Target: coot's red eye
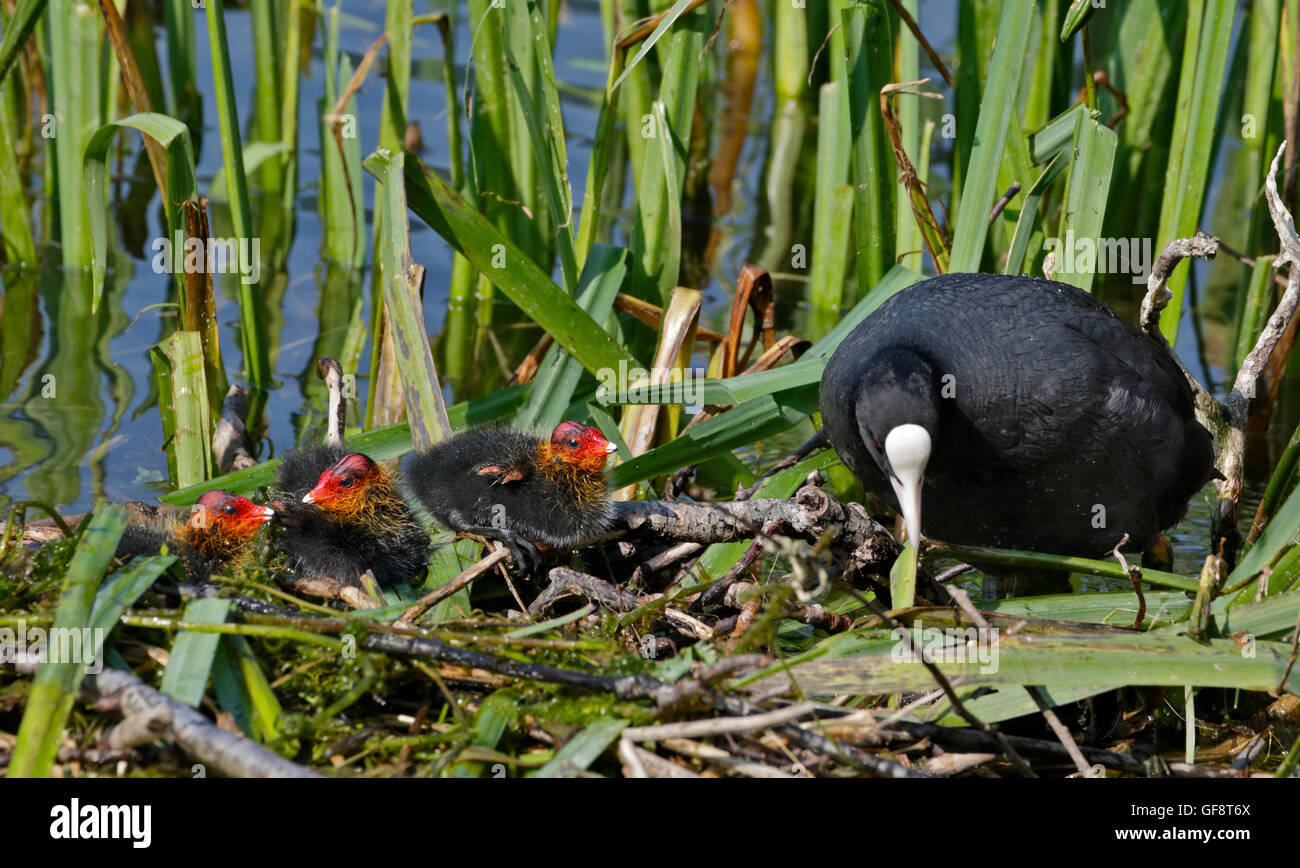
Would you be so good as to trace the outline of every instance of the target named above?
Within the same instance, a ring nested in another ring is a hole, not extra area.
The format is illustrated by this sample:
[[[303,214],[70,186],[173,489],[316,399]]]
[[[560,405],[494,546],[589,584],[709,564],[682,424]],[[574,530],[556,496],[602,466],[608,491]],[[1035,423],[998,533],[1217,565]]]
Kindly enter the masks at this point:
[[[567,444],[569,448],[573,449],[577,449],[579,445],[578,439],[574,438],[570,438]]]
[[[232,504],[227,504],[222,510],[224,514],[231,516],[235,515],[237,512],[236,507]]]
[[[354,484],[354,479],[349,476],[344,476],[339,482],[340,487],[345,488],[351,488]]]

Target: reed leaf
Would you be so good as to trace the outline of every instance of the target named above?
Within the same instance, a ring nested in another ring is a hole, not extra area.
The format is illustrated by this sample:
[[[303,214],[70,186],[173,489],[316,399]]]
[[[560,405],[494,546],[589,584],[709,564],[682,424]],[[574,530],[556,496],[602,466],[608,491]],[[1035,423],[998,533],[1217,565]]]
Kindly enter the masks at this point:
[[[603,368],[617,368],[619,360],[635,365],[635,360],[541,270],[508,238],[495,229],[481,214],[416,156],[408,153],[405,159],[407,205],[455,249],[465,255],[477,269],[592,373],[597,373]],[[389,158],[377,152],[366,159],[365,167],[373,174],[382,172]]]
[[[583,372],[582,364],[558,345],[551,345],[533,381],[528,398],[515,423],[521,428],[550,431],[562,420]],[[614,299],[624,284],[629,268],[629,253],[625,249],[596,243],[591,250],[578,283],[577,304],[597,322],[603,322],[612,310]]]
[[[884,0],[868,0],[845,9],[842,20],[848,48],[848,101],[850,110],[852,175],[856,191],[854,218],[858,272],[858,291],[860,299],[879,282],[894,263],[895,239],[895,213],[894,196],[896,168],[879,106],[879,90],[892,80],[892,51],[889,22]]]
[[[206,6],[222,153],[231,195],[230,208],[234,236],[239,239],[252,239],[254,228],[244,169],[243,149],[224,15],[224,0],[205,0]],[[257,389],[265,389],[271,385],[271,371],[264,325],[268,319],[261,293],[255,284],[241,280],[238,284],[240,319],[240,335],[244,366],[250,383]]]
[[[221,634],[213,632],[201,632],[181,630],[172,644],[160,688],[161,692],[196,708],[201,701],[211,672]],[[194,624],[221,624],[225,622],[231,605],[230,599],[208,598],[190,602],[184,609],[183,620]]]
[[[416,288],[415,268],[411,257],[406,209],[404,174],[404,153],[398,152],[390,159],[383,189],[387,246],[384,252],[384,279],[383,296],[392,333],[414,444],[419,448],[426,449],[452,435]]]
[[[10,70],[35,28],[45,10],[48,0],[20,0],[12,11],[8,13],[7,25],[0,46],[0,83],[4,82]]]
[[[54,651],[56,643],[66,650],[82,650],[82,660],[44,661],[36,673],[9,762],[7,775],[11,778],[46,777],[51,773],[60,741],[75,700],[78,687],[88,664],[84,652],[88,649],[81,643],[70,640],[84,636],[82,630],[91,624],[96,592],[128,521],[125,508],[116,504],[104,504],[97,507],[77,546],[63,581],[47,652]]]
[[[1194,235],[1199,221],[1207,183],[1219,107],[1222,100],[1224,78],[1237,4],[1231,0],[1203,0],[1190,4],[1178,94],[1178,109],[1172,114],[1173,136],[1167,169],[1156,246],[1161,247],[1176,238]],[[1161,315],[1161,330],[1172,345],[1175,341],[1181,316],[1187,269],[1182,267],[1171,274],[1166,286],[1173,296]]]
[[[89,138],[84,153],[83,174],[88,206],[87,213],[91,240],[92,284],[92,312],[97,311],[103,293],[108,251],[108,219],[109,157],[117,132],[125,127],[135,129],[159,143],[167,152],[167,192],[163,195],[169,231],[168,242],[174,249],[178,231],[181,238],[185,238],[185,227],[181,212],[182,203],[198,203],[194,156],[187,126],[178,120],[156,113],[134,115],[108,124],[98,130]],[[182,261],[186,251],[173,249],[173,263]],[[179,287],[184,277],[183,269],[173,273]]]
[[[1103,266],[1103,252],[1110,250],[1109,259],[1115,259],[1113,249],[1103,246],[1101,237],[1118,138],[1115,132],[1093,118],[1079,115],[1071,152],[1072,156],[1066,178],[1062,217],[1060,223],[1057,250],[1065,253],[1064,262],[1058,262],[1057,279],[1074,285],[1089,292],[1096,274]],[[1077,271],[1073,270],[1080,262],[1081,251],[1086,251],[1085,244],[1092,249],[1092,265]]]
[[[998,170],[1007,138],[1007,132],[1017,105],[1016,99],[1026,52],[1029,28],[1032,21],[1032,0],[1013,0],[1002,7],[992,62],[981,100],[973,145],[954,224],[950,266],[952,272],[979,272],[987,231],[990,211],[997,196]]]

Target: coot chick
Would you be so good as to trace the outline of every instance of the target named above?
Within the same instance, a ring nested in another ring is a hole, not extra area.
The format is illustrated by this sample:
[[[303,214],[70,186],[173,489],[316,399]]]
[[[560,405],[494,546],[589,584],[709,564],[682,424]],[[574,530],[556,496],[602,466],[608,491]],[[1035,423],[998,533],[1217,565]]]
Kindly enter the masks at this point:
[[[953,273],[918,283],[888,299],[847,337],[829,360],[821,381],[821,405],[827,439],[868,491],[900,505],[910,539],[919,539],[923,501],[925,533],[947,542],[1102,557],[1128,533],[1127,549],[1145,549],[1184,515],[1189,498],[1217,474],[1210,434],[1194,418],[1192,392],[1170,352],[1098,300],[1070,285],[1022,276]]]
[[[530,569],[523,553],[535,560],[538,543],[554,549],[569,549],[609,528],[613,511],[603,470],[608,455],[617,449],[595,429],[570,420],[559,424],[548,439],[501,427],[489,427],[467,432],[410,457],[404,465],[404,475],[411,492],[440,523],[452,529],[497,539],[507,544],[521,568]]]
[[[331,579],[359,587],[361,577],[369,568],[382,587],[412,580],[425,566],[429,539],[383,468],[361,453],[346,454],[320,474],[313,488],[296,500],[278,501],[277,511],[285,529],[277,544],[302,576]]]
[[[270,508],[258,505],[243,497],[217,490],[203,493],[184,521],[168,512],[137,510],[132,512],[116,550],[116,558],[127,558],[139,555],[157,555],[165,544],[170,553],[178,556],[188,580],[192,582],[206,581],[213,575],[244,562],[251,553],[251,543],[260,526],[275,514]]]

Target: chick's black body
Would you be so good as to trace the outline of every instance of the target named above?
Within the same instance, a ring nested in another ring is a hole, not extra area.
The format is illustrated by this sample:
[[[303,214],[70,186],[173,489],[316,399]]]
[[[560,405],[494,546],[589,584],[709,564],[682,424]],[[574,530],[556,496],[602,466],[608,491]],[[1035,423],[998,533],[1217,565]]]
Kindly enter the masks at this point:
[[[559,460],[545,457],[545,441],[535,436],[506,428],[490,427],[465,433],[405,459],[404,474],[411,492],[440,523],[456,531],[491,532],[499,538],[515,537],[565,550],[608,529],[613,510],[600,472],[572,475],[572,482],[565,482],[566,474],[547,471],[542,462]]]
[[[382,587],[412,580],[426,564],[429,537],[408,511],[387,515],[384,525],[378,526],[337,519],[314,507],[296,502],[286,505],[280,516],[284,530],[277,546],[288,555],[290,562],[300,575],[307,577],[330,578],[346,584],[359,585],[361,576],[368,570],[372,570],[376,580]]]
[[[343,446],[310,445],[288,452],[277,470],[277,490],[273,496],[284,531],[276,544],[286,553],[293,568],[304,577],[329,578],[346,584],[359,585],[361,576],[370,569],[382,587],[412,580],[426,564],[429,538],[394,488],[385,480],[379,493],[380,501],[364,516],[338,516],[301,500],[317,485],[322,475],[349,453]]]
[[[139,556],[149,556],[158,555],[165,544],[170,554],[178,556],[188,581],[199,582],[208,580],[212,574],[220,572],[224,564],[223,559],[209,557],[206,553],[184,541],[179,534],[181,524],[164,514],[150,515],[138,513],[131,515],[117,546],[115,557],[123,559]]]
[[[1216,475],[1211,436],[1194,418],[1192,392],[1168,351],[1092,296],[1065,284],[1020,276],[952,274],[919,283],[888,299],[845,339],[828,363],[820,385],[825,434],[843,461],[872,493],[895,504],[882,445],[893,427],[913,422],[927,429],[933,445],[923,478],[921,508],[924,534],[946,541],[1079,555],[1103,555],[1129,533],[1128,549],[1145,548],[1184,514],[1189,498]]]
[[[298,502],[316,485],[322,474],[346,455],[347,451],[342,445],[335,446],[316,444],[301,447],[291,450],[285,454],[276,472],[276,486],[281,496]]]
[[[177,557],[188,581],[196,583],[206,582],[215,574],[222,574],[239,556],[240,552],[214,545],[206,550],[187,541],[184,518],[189,511],[141,504],[128,504],[128,520],[115,552],[116,559],[127,559],[137,556],[158,556],[165,544],[169,553]]]

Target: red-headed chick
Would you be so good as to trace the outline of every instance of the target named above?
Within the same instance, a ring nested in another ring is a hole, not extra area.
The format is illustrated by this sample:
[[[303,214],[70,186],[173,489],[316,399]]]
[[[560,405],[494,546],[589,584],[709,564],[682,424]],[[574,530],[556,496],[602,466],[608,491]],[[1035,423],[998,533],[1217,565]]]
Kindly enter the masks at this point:
[[[559,424],[548,439],[501,427],[490,427],[467,432],[407,458],[403,475],[412,494],[440,523],[452,529],[500,540],[508,546],[521,568],[530,569],[535,565],[524,561],[524,550],[531,560],[537,558],[539,544],[555,549],[570,549],[608,529],[613,511],[604,474],[605,461],[617,448],[597,430],[570,420]]]
[[[358,586],[362,575],[370,569],[380,585],[389,586],[416,578],[426,563],[429,543],[428,533],[421,527],[384,469],[364,454],[346,454],[321,474],[313,488],[297,500],[279,501],[281,521],[286,529],[277,543],[301,577],[330,579]]]
[[[207,581],[213,574],[225,572],[246,562],[252,554],[252,543],[260,527],[271,519],[275,511],[240,496],[214,489],[202,495],[185,520],[160,512],[151,515],[142,511],[132,514],[117,547],[116,556],[122,558],[138,555],[157,555],[165,544],[169,552],[179,557],[188,580],[195,582]]]

